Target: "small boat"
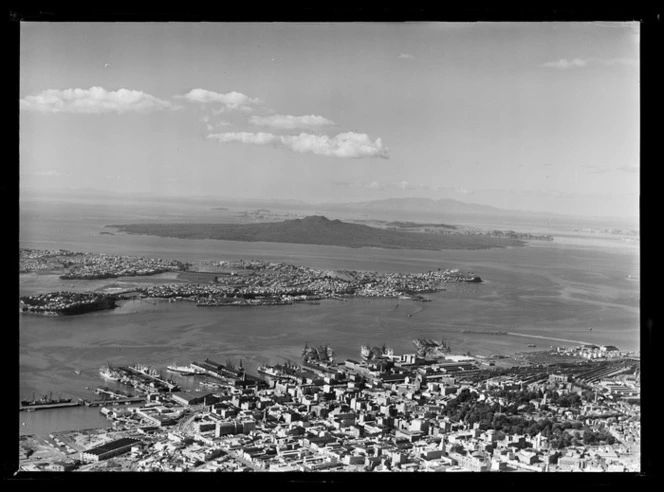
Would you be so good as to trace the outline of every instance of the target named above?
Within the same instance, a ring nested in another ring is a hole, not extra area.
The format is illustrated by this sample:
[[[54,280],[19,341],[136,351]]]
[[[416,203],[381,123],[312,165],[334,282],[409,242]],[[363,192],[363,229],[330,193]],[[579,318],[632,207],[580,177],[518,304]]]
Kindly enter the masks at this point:
[[[81,373],[82,372],[78,369],[75,369],[74,372],[75,374],[80,375]]]

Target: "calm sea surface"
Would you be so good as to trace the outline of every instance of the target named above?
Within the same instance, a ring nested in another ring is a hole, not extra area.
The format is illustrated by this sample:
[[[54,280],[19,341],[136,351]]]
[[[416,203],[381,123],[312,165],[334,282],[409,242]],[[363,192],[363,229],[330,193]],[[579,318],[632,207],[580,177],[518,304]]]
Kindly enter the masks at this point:
[[[104,225],[143,220],[182,220],[195,216],[198,220],[226,222],[230,214],[208,209],[121,204],[105,205],[21,203],[20,246],[24,247],[163,257],[190,261],[250,258],[297,263],[319,268],[408,272],[423,272],[438,268],[458,268],[476,273],[485,281],[480,284],[448,284],[447,291],[432,295],[433,303],[377,299],[326,300],[317,305],[202,308],[187,302],[175,303],[148,300],[123,302],[117,309],[67,317],[19,316],[19,400],[50,393],[75,398],[92,398],[90,388],[106,384],[99,376],[99,367],[107,363],[118,365],[140,362],[161,368],[173,362],[186,363],[208,357],[221,363],[232,359],[253,371],[259,363],[299,359],[304,345],[330,344],[340,359],[358,358],[361,344],[390,345],[399,353],[414,351],[412,340],[419,336],[449,340],[455,352],[488,355],[528,350],[527,344],[538,343],[538,348],[564,344],[553,338],[600,344],[612,344],[626,350],[639,349],[639,282],[627,278],[639,275],[639,245],[601,236],[585,237],[561,229],[561,240],[529,243],[526,247],[472,251],[464,250],[439,251],[360,249],[288,244],[176,239],[128,235],[100,235]],[[21,413],[20,433],[46,433],[66,427],[81,428],[106,425],[96,409],[79,408]],[[131,278],[88,281],[61,280],[52,275],[21,274],[19,283],[21,295],[58,290],[87,290],[136,282]],[[498,330],[549,338],[537,340],[528,337],[468,334],[463,330]],[[173,273],[152,279],[159,282],[173,281]],[[184,387],[194,388],[192,378],[180,378]],[[544,225],[537,232],[552,232]]]

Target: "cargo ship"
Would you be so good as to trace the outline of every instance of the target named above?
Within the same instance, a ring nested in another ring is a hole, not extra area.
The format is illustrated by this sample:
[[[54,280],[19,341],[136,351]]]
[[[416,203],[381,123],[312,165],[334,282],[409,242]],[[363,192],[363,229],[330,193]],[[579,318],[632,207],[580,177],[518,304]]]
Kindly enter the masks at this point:
[[[202,375],[206,374],[206,371],[193,367],[190,365],[184,366],[180,366],[176,364],[172,364],[167,366],[167,370],[171,372],[177,373],[183,375]]]
[[[441,357],[447,354],[451,353],[451,347],[449,343],[443,339],[439,342],[431,339],[419,338],[412,341],[416,347],[418,356],[423,357],[433,356],[434,357]]]
[[[304,349],[302,353],[303,360],[306,362],[319,362],[330,363],[334,362],[334,352],[332,348],[327,345],[324,346],[322,345],[318,347],[309,347],[306,342]]]
[[[114,369],[107,365],[100,368],[99,372],[102,377],[109,380],[114,381],[119,381],[123,378],[123,374],[121,372]]]
[[[21,400],[21,406],[26,407],[33,407],[47,405],[59,405],[64,404],[71,403],[72,399],[70,398],[59,398],[53,399],[50,394],[48,396],[44,395],[38,400],[34,400],[34,394],[32,400]]]
[[[394,351],[391,347],[387,347],[384,343],[380,348],[376,346],[372,347],[368,344],[365,346],[361,346],[361,356],[363,360],[371,360],[383,358],[388,358],[394,356]]]
[[[159,377],[159,372],[155,369],[151,367],[141,363],[137,363],[129,368],[144,375],[152,378]]]
[[[257,371],[258,373],[266,375],[273,377],[290,377],[294,376],[299,369],[299,367],[293,364],[288,363],[284,364],[279,364],[272,366],[266,364],[258,366]]]

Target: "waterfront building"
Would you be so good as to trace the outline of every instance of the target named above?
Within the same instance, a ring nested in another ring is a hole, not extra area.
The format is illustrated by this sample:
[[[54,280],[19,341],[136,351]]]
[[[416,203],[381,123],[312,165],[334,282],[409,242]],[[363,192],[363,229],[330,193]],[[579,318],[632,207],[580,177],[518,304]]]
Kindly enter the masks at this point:
[[[139,440],[128,438],[122,438],[117,440],[104,444],[83,452],[80,455],[81,460],[85,462],[96,462],[108,459],[131,451],[132,447],[140,442]]]

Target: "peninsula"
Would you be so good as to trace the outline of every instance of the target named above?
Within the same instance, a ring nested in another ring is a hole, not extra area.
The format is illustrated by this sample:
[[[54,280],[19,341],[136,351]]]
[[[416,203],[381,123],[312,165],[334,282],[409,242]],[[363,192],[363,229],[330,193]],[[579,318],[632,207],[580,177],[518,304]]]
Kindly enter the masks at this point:
[[[25,313],[30,313],[50,315],[70,315],[81,314],[93,311],[116,308],[116,296],[96,293],[53,292],[49,293],[30,296],[24,296],[19,299],[19,311]]]

